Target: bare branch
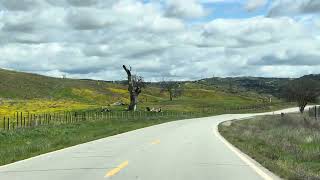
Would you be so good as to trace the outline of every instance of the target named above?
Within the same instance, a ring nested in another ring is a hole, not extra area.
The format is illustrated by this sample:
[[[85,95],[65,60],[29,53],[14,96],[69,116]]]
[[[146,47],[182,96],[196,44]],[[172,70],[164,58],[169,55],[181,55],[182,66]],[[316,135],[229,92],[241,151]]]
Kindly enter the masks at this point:
[[[127,80],[128,85],[128,89],[130,96],[130,104],[128,108],[129,111],[135,111],[138,103],[138,97],[142,91],[142,87],[143,89],[145,87],[145,83],[142,77],[141,76],[133,75],[132,74],[132,70],[131,66],[129,66],[129,70],[124,64],[123,67],[123,68],[126,72],[128,76],[128,82]]]
[[[160,92],[167,92],[169,93],[169,97],[172,102],[173,99],[174,98],[178,97],[182,95],[182,87],[179,82],[171,81],[162,81],[160,84]]]
[[[301,79],[294,80],[288,83],[286,87],[284,89],[284,96],[290,101],[296,101],[300,109],[300,112],[303,113],[305,108],[309,102],[310,103],[315,102],[316,100],[320,95],[320,85],[319,81],[314,80],[306,78],[299,78]]]

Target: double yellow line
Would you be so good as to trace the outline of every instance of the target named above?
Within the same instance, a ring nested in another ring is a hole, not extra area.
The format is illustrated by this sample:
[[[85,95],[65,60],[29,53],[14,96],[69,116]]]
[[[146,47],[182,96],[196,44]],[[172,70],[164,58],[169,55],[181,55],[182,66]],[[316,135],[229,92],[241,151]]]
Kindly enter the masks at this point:
[[[153,145],[155,145],[160,144],[160,140],[155,140],[150,143]]]
[[[124,168],[128,166],[130,164],[128,163],[130,162],[126,161],[120,164],[120,165],[108,172],[107,173],[105,176],[106,177],[111,177],[115,175],[119,172]]]
[[[121,171],[123,169],[129,165],[129,161],[126,161],[120,164],[120,165],[113,169],[107,172],[105,176],[107,179],[107,177],[111,177],[115,175]],[[160,140],[155,140],[150,143],[153,145],[155,145],[160,144]]]

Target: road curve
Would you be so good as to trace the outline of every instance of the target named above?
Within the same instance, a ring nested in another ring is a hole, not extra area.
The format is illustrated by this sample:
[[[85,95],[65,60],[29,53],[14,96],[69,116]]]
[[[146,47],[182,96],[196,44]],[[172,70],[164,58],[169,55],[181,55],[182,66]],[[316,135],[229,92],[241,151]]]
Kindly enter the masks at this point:
[[[75,146],[4,166],[0,167],[0,180],[104,180],[108,179],[121,180],[242,180],[278,179],[277,177],[263,168],[258,164],[236,149],[223,139],[217,131],[218,124],[225,121],[236,119],[246,118],[271,113],[262,113],[258,114],[229,114],[203,118],[176,121],[141,129],[110,137]],[[276,113],[297,111],[297,108],[293,108],[276,112]]]

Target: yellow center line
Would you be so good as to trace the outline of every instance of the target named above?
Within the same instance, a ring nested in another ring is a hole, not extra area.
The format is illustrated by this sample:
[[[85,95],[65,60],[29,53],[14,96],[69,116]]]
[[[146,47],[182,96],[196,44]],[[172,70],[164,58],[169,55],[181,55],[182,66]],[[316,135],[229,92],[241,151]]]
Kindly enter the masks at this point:
[[[160,140],[155,140],[150,143],[154,145],[160,144]]]
[[[126,161],[122,163],[117,167],[113,169],[108,172],[107,173],[105,176],[106,177],[111,177],[115,175],[119,172],[124,168],[127,166],[128,166],[129,162],[127,161]]]

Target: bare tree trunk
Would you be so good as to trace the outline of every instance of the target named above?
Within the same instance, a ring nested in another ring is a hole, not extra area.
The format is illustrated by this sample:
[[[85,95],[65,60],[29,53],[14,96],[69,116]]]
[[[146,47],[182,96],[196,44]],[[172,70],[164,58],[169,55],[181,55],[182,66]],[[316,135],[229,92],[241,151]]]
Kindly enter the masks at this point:
[[[306,106],[308,104],[304,102],[300,102],[299,105],[299,109],[301,114],[303,114]]]
[[[137,110],[138,96],[133,94],[130,94],[130,104],[128,108],[129,111],[136,111]]]
[[[173,101],[173,94],[172,90],[169,90],[170,101]]]
[[[134,80],[131,73],[131,67],[129,70],[124,64],[123,67],[126,72],[128,76],[128,89],[130,96],[130,103],[128,109],[130,111],[136,111],[137,109],[138,97],[141,91],[142,90],[138,87],[134,87],[134,82],[133,82]]]

